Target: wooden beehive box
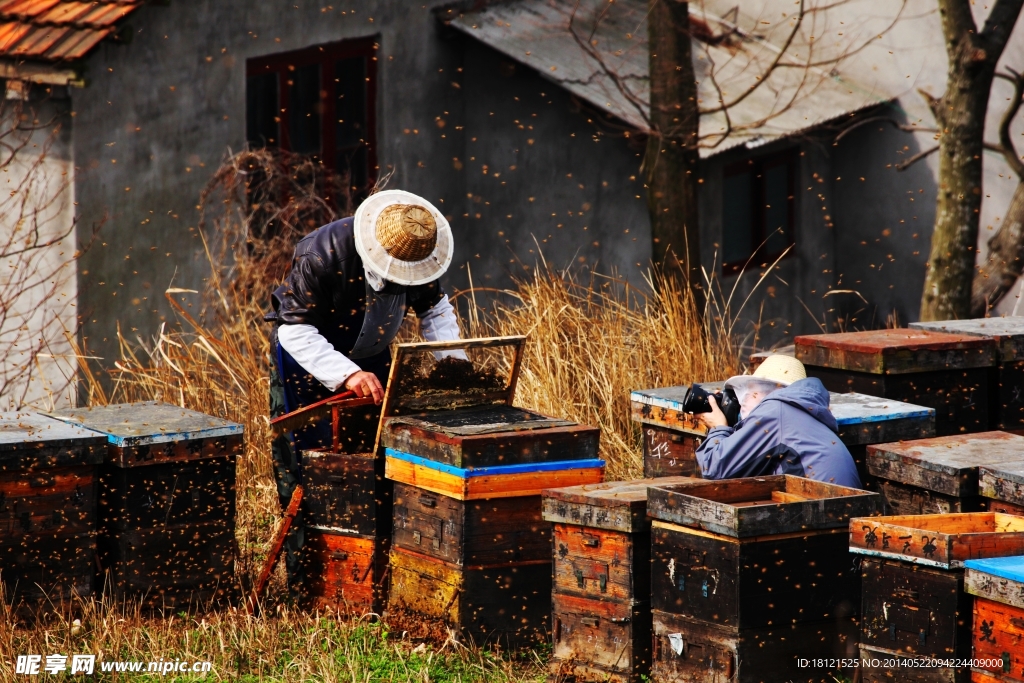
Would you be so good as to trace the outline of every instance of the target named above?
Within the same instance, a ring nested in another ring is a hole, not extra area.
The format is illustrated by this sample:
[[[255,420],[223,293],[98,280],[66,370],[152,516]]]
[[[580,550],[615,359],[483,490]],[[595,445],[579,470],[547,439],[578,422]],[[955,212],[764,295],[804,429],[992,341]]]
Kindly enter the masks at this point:
[[[997,464],[980,466],[978,472],[978,489],[988,511],[1024,515],[1024,463],[1019,458],[1018,461],[1001,462]]]
[[[648,498],[648,513],[652,518],[652,609],[738,630],[826,620],[854,614],[859,600],[859,577],[848,558],[846,530],[852,517],[877,513],[881,503],[878,494],[783,475],[779,476],[651,487]]]
[[[650,521],[646,514],[648,487],[653,484],[666,485],[703,481],[684,477],[605,483],[546,490],[543,494],[544,519],[554,523],[554,584],[552,597],[553,675],[571,675],[578,681],[638,681],[650,672],[651,616],[650,601]]]
[[[645,477],[684,476],[701,476],[695,453],[708,430],[697,417],[683,412],[682,403],[687,387],[666,388],[631,392],[632,419],[640,423],[643,437]],[[935,409],[857,393],[831,393],[830,397],[830,409],[837,421],[840,438],[851,452],[863,481],[867,472],[865,466],[865,447],[870,444],[935,436]],[[712,393],[722,390],[725,382],[701,383],[703,388]]]
[[[996,361],[995,341],[981,337],[904,329],[888,329],[872,331],[801,336],[795,339],[797,359],[803,362],[809,376],[818,377],[830,391],[862,393],[934,408],[936,412],[936,428],[939,435],[984,431],[989,426],[989,373]]]
[[[549,638],[550,626],[551,567],[550,560],[533,563],[503,564],[496,566],[459,566],[396,548],[390,553],[390,575],[389,611],[440,621],[457,629],[466,637],[479,645],[496,644],[515,647],[538,645]]]
[[[100,475],[99,559],[102,568],[109,576],[108,589],[115,598],[140,597],[148,606],[175,608],[227,597],[236,590],[234,571],[237,544],[234,538],[236,459],[243,447],[243,428],[239,424],[169,404],[144,402],[54,411],[52,417],[107,435],[106,461]]]
[[[546,486],[564,486],[601,481],[604,463],[597,459],[599,430],[517,408],[512,404],[526,337],[499,338],[399,345],[393,362],[378,439],[386,454],[386,476],[390,479],[462,500],[504,497],[535,496]],[[446,377],[452,370],[443,364],[450,359],[433,360],[435,354],[457,351],[473,356],[475,375]]]
[[[1024,681],[1024,556],[1007,557],[972,560],[965,562],[965,590],[975,597],[973,612],[973,655],[975,671],[983,676],[981,680]]]
[[[0,413],[0,559],[0,576],[7,599],[13,602],[50,600],[56,603],[75,594],[85,597],[92,594],[96,546],[98,467],[106,453],[106,436],[35,413],[21,411]]]
[[[991,417],[990,429],[1024,429],[1024,393],[1020,390],[1024,383],[1024,317],[997,317],[977,319],[911,323],[911,328],[993,339],[997,350],[997,361],[991,371],[989,400]]]
[[[886,499],[891,515],[932,514],[981,511],[985,506],[979,490],[979,467],[1019,463],[1024,452],[1024,437],[1004,432],[984,432],[872,445],[868,447],[868,472],[878,480],[878,486]]]
[[[387,542],[370,535],[363,535],[327,530],[317,527],[306,527],[303,549],[303,559],[308,591],[314,607],[329,608],[353,615],[380,614],[386,604]]]
[[[839,658],[847,657],[844,635],[836,620],[798,624],[783,624],[766,628],[735,630],[678,615],[654,611],[653,618],[652,680],[661,683],[778,683],[783,681],[825,683],[835,683],[843,672],[835,664]],[[822,666],[800,666],[800,660],[815,659],[828,661]],[[845,674],[853,673],[851,668]]]

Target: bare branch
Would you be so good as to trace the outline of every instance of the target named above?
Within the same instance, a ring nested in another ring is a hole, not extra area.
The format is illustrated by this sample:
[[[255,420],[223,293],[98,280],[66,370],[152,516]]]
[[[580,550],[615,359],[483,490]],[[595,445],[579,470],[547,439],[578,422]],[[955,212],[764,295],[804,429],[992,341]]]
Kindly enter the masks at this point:
[[[903,162],[895,165],[896,171],[901,171],[905,170],[917,162],[925,158],[939,150],[939,145],[935,145],[912,156]]]

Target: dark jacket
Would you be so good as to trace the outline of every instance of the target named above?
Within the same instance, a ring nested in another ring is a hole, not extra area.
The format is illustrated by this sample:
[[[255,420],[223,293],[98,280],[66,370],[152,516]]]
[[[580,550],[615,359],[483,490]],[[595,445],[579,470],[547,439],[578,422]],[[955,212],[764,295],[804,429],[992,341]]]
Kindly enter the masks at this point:
[[[836,420],[829,410],[829,395],[818,378],[807,378],[771,393],[734,427],[720,427],[712,429],[696,453],[704,478],[719,479],[782,474],[789,474],[860,489],[861,483],[852,456],[839,438]]]
[[[353,219],[349,217],[323,226],[300,240],[296,246],[291,268],[284,284],[273,293],[272,302],[278,324],[308,324],[314,326],[339,352],[349,355],[362,327],[366,306],[366,287],[363,264],[355,246],[353,231]],[[436,280],[426,284],[406,288],[406,302],[420,317],[440,301],[444,293]],[[403,287],[394,283],[386,283],[391,288]]]

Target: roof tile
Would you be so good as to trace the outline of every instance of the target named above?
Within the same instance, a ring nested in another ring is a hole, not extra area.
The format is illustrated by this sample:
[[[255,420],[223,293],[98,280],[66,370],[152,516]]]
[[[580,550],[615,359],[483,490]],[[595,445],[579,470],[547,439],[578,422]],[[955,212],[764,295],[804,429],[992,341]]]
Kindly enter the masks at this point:
[[[112,33],[114,24],[139,7],[141,0],[0,0],[0,58],[7,57],[49,61],[74,60],[83,57],[101,41]]]

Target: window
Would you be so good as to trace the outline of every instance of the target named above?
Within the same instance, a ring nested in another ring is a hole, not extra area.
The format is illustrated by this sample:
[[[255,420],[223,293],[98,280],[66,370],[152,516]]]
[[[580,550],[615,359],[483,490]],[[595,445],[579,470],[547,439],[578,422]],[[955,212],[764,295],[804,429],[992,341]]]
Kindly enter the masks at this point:
[[[248,60],[246,93],[247,139],[251,147],[271,147],[311,157],[348,179],[355,200],[364,196],[376,179],[377,165],[375,153],[376,47],[374,39],[361,39],[330,44]]]
[[[795,206],[795,178],[798,156],[791,151],[782,154],[749,160],[725,168],[723,187],[723,221],[722,260],[724,273],[738,272],[755,253],[758,263],[774,261],[793,241]]]

